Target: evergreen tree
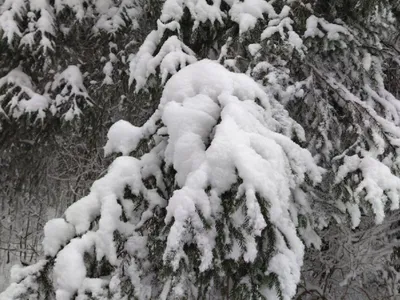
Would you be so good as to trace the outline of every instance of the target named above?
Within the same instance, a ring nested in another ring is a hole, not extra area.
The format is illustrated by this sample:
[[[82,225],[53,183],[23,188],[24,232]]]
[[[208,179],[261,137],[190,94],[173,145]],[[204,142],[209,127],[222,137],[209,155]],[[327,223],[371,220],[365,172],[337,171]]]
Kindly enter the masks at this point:
[[[334,273],[337,255],[345,251],[328,233],[344,229],[338,235],[352,245],[351,254],[342,255],[343,263],[368,260],[372,254],[354,251],[366,247],[378,258],[367,267],[363,264],[353,264],[344,276],[343,285],[357,279],[361,287],[372,282],[387,285],[391,297],[398,295],[398,269],[396,259],[398,243],[397,214],[391,212],[385,225],[385,213],[399,208],[400,185],[398,160],[400,109],[396,86],[388,73],[392,64],[400,63],[396,37],[399,7],[394,1],[278,1],[246,0],[242,1],[166,0],[163,4],[153,3],[160,15],[155,28],[146,37],[137,52],[129,58],[129,83],[139,99],[149,99],[159,107],[141,127],[119,120],[109,130],[104,154],[122,153],[111,165],[106,175],[94,183],[88,195],[69,206],[63,218],[50,220],[45,227],[43,244],[46,258],[34,265],[13,270],[14,283],[1,295],[0,299],[73,299],[150,299],[158,297],[165,299],[225,298],[242,299],[290,299],[310,293],[306,285],[297,291],[306,246],[311,248],[308,258],[316,274]],[[6,75],[4,82],[18,86],[5,95],[18,103],[3,113],[13,117],[32,112],[30,105],[36,94],[21,94],[20,90],[32,90],[30,79],[23,76],[13,79],[21,71],[17,68]],[[113,16],[102,14],[103,4],[124,12],[124,1],[117,5],[107,1],[55,1],[54,7],[58,12],[67,7],[78,21],[93,14],[100,20],[111,20]],[[24,37],[35,29],[43,53],[52,48],[51,27],[42,28],[39,21],[33,21]],[[38,117],[43,119],[45,109],[67,103],[72,97],[61,92],[61,99],[52,106],[35,106]],[[1,25],[10,48],[15,35],[22,35],[18,27]],[[10,12],[27,3],[34,12],[38,1],[18,1],[22,5],[3,10],[1,18],[8,20]],[[112,83],[110,63],[104,67],[105,83]],[[68,120],[69,110],[78,111],[71,105],[62,116]],[[326,287],[317,293],[326,298]],[[48,12],[53,5],[48,5],[40,8]],[[369,233],[369,243],[360,237]],[[113,31],[114,21],[106,28]],[[305,274],[305,281],[314,280]],[[80,99],[90,101],[84,94]]]

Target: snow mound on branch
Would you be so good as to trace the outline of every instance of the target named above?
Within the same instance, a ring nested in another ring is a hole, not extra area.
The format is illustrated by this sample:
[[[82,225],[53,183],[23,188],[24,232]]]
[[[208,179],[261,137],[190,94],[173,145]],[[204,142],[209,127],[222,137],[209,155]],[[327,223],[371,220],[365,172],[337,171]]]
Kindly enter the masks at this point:
[[[52,90],[56,89],[59,86],[63,83],[64,83],[72,89],[72,93],[76,94],[85,93],[86,89],[83,83],[83,76],[78,66],[73,65],[69,65],[62,73],[56,75],[53,83],[52,84]]]
[[[48,262],[45,260],[41,260],[33,265],[24,267],[20,265],[14,265],[11,269],[11,280],[12,282],[9,286],[4,292],[0,293],[0,300],[21,299],[26,299],[27,291],[29,291],[28,296],[35,297],[35,291],[37,291],[39,286],[37,280],[40,275],[42,271],[46,266]]]
[[[199,0],[195,1],[187,0],[182,1],[180,0],[166,0],[163,6],[162,13],[160,19],[163,22],[168,22],[172,20],[178,21],[183,17],[185,7],[189,8],[191,14],[194,20],[194,27],[196,28],[201,23],[205,23],[208,19],[212,24],[216,21],[222,23],[222,20],[225,15],[220,9],[220,1],[214,1],[211,5],[205,0]]]
[[[45,255],[55,256],[62,246],[63,246],[75,235],[75,231],[73,225],[69,224],[63,219],[59,218],[60,219],[53,219],[47,222],[44,228],[44,232],[43,247]]]
[[[267,14],[269,18],[273,18],[277,16],[276,12],[271,4],[265,1],[259,0],[247,0],[243,1],[235,1],[231,8],[229,12],[231,19],[239,25],[240,35],[247,31],[254,28],[258,19],[264,19],[263,14]]]
[[[217,20],[221,25],[227,16],[225,12],[221,11],[220,7],[222,1],[216,1],[211,2],[204,0],[185,0],[181,1],[173,0],[166,0],[163,6],[162,13],[160,19],[161,22],[166,23],[173,21],[179,22],[183,17],[185,8],[187,7],[194,22],[193,30],[195,29],[202,23],[211,22],[213,25]],[[284,6],[282,12],[278,15],[275,11],[271,3],[260,0],[246,0],[242,1],[223,1],[230,6],[229,12],[228,13],[232,21],[236,22],[239,26],[239,34],[242,34],[249,30],[253,29],[259,19],[264,19],[264,14],[268,16],[268,18],[275,18],[279,16],[286,17],[290,10],[288,6]]]
[[[346,35],[351,37],[350,32],[344,26],[337,24],[327,22],[324,18],[318,18],[312,14],[306,21],[306,30],[304,34],[305,38],[309,37],[313,37],[313,38],[317,36],[321,38],[325,36],[330,40],[339,40],[341,35]],[[321,29],[317,28],[320,26]]]
[[[108,140],[104,148],[105,156],[115,152],[120,152],[124,155],[127,155],[136,148],[138,144],[143,137],[142,129],[132,125],[128,121],[120,120],[111,126],[107,134]]]
[[[137,1],[133,0],[123,0],[118,3],[112,1],[106,0],[108,1],[97,1],[96,4],[97,11],[100,13],[100,16],[93,28],[93,32],[97,34],[100,30],[104,30],[106,32],[114,34],[120,29],[128,26],[130,22],[132,23],[130,27],[134,29],[138,28],[138,24],[137,19],[141,12],[141,9],[137,5]]]
[[[15,35],[22,36],[22,34],[16,21],[16,17],[23,15],[26,10],[26,1],[8,1],[2,1],[0,8],[0,28],[3,33],[2,38],[7,38],[7,43],[11,44]]]
[[[172,36],[167,39],[161,47],[158,53],[155,53],[166,30],[175,31],[179,31],[180,26],[178,22],[173,21],[167,24],[157,21],[157,30],[153,30],[146,38],[136,55],[132,59],[130,63],[130,73],[129,84],[132,84],[135,80],[135,91],[137,92],[144,87],[150,75],[156,75],[156,67],[160,67],[160,75],[162,80],[162,84],[164,84],[169,74],[174,75],[181,68],[196,61],[195,53],[175,36]]]
[[[32,79],[19,68],[16,68],[8,73],[8,74],[0,79],[0,88],[7,84],[13,85],[22,86],[32,89],[33,87],[31,80]]]
[[[78,66],[70,65],[64,71],[60,73],[55,75],[53,83],[51,85],[50,89],[53,93],[60,89],[60,91],[52,102],[50,109],[54,115],[62,108],[60,107],[66,106],[67,110],[63,115],[63,117],[66,121],[70,121],[82,114],[80,107],[86,105],[91,106],[93,105],[90,100],[90,98],[86,89],[83,82],[83,76]]]
[[[344,164],[340,166],[335,179],[335,183],[341,182],[348,174],[358,170],[360,171],[363,177],[354,191],[353,195],[357,204],[360,202],[360,194],[365,193],[365,200],[369,202],[375,215],[375,221],[378,225],[383,222],[385,215],[385,205],[388,199],[391,201],[391,210],[399,209],[400,193],[400,180],[397,176],[393,175],[390,169],[384,164],[372,157],[368,156],[361,158],[357,155],[352,156],[345,156],[344,160]],[[359,209],[355,209],[353,205],[345,203],[347,204],[347,209],[352,218],[352,222],[353,228],[357,227],[360,222],[360,214]]]
[[[25,113],[37,113],[37,118],[42,120],[45,116],[45,111],[48,107],[51,100],[47,95],[41,95],[35,92],[31,79],[28,75],[23,72],[20,68],[16,68],[0,79],[0,89],[7,89],[0,97],[0,106],[3,106],[3,102],[9,97],[10,101],[4,105],[8,108],[8,114],[14,118],[18,118]],[[0,107],[0,112],[6,113],[5,112]]]

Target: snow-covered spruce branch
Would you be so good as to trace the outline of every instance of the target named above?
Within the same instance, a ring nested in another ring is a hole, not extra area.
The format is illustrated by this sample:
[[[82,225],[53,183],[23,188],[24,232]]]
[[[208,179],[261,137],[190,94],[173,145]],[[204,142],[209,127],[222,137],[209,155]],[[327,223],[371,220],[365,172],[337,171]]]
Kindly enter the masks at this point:
[[[364,180],[359,182],[358,186],[354,191],[352,198],[354,197],[355,203],[348,202],[342,205],[346,206],[345,210],[349,212],[352,218],[353,228],[359,225],[361,214],[359,210],[359,196],[365,190],[365,199],[371,203],[373,211],[376,217],[376,222],[381,223],[384,217],[385,195],[392,201],[391,209],[398,209],[399,203],[400,180],[393,174],[388,166],[377,160],[377,156],[382,155],[385,151],[385,147],[397,148],[396,140],[400,137],[400,133],[393,124],[381,117],[369,106],[352,94],[342,85],[337,82],[332,78],[326,78],[313,66],[314,72],[332,90],[344,101],[355,107],[359,114],[364,116],[367,115],[375,122],[375,126],[382,132],[386,140],[377,144],[376,154],[359,148],[360,145],[355,149],[357,154],[352,156],[344,155],[344,161],[337,171],[335,181],[335,185],[344,180],[349,173],[358,170],[362,172]],[[396,112],[392,113],[397,115]]]
[[[277,174],[263,175],[262,171],[256,175],[251,173],[258,172],[258,157],[251,166],[246,167],[241,163],[248,164],[251,160],[251,156],[254,149],[263,158],[269,142],[265,144],[260,148],[255,144],[262,136],[272,138],[282,149],[288,157],[289,169],[297,173],[297,180],[303,181],[302,169],[309,164],[313,165],[312,159],[303,167],[299,168],[297,163],[301,163],[300,157],[294,158],[292,150],[285,145],[294,145],[290,140],[261,128],[262,120],[269,122],[267,116],[259,115],[255,120],[251,113],[263,108],[268,108],[270,104],[264,93],[253,83],[249,86],[251,82],[243,75],[230,75],[221,67],[214,63],[201,62],[183,69],[180,76],[173,77],[167,84],[161,102],[160,108],[153,117],[143,128],[141,133],[136,129],[131,129],[135,134],[133,140],[126,140],[116,148],[111,139],[106,147],[107,151],[116,150],[126,153],[134,149],[140,135],[150,135],[157,130],[157,121],[161,119],[167,128],[158,128],[157,140],[161,138],[164,134],[168,134],[170,141],[165,147],[165,159],[168,164],[172,164],[177,172],[175,177],[181,189],[175,192],[170,200],[167,209],[167,218],[175,217],[168,239],[167,248],[164,253],[164,261],[171,261],[173,270],[177,270],[182,257],[186,257],[183,250],[185,244],[179,241],[187,235],[186,222],[190,218],[193,228],[199,249],[202,254],[200,269],[204,271],[210,268],[215,232],[212,225],[217,226],[219,222],[213,222],[211,216],[217,217],[221,210],[218,206],[220,201],[228,201],[232,199],[224,199],[220,194],[228,191],[236,181],[236,176],[241,178],[236,197],[240,198],[246,195],[246,208],[254,207],[255,211],[248,211],[249,216],[239,216],[246,212],[233,211],[237,224],[230,224],[230,220],[223,220],[221,225],[228,236],[225,242],[234,252],[227,257],[238,261],[243,255],[244,262],[253,262],[256,258],[257,252],[254,237],[261,233],[265,225],[263,219],[269,218],[261,213],[262,202],[258,202],[258,197],[265,198],[271,201],[286,189],[282,186],[274,193],[275,188],[271,185],[268,190],[264,189],[266,183],[276,178]],[[274,219],[272,211],[276,209],[280,211],[278,202],[272,202],[270,210],[271,225],[276,227],[283,233],[293,246],[300,241],[295,236],[287,237],[288,232],[286,226],[292,226],[298,221],[285,221],[286,225],[280,225],[284,218]],[[254,125],[258,134],[253,137],[252,133],[244,140],[250,139],[251,143],[255,143],[253,150],[247,149],[245,145],[241,146],[241,137],[236,137],[240,131],[242,125],[248,132]],[[284,284],[279,278],[280,269],[278,265],[284,263],[278,257],[289,259],[288,254],[281,250],[281,254],[272,258],[270,263],[277,266],[267,272],[276,273],[280,283]],[[229,232],[244,225],[254,227],[251,235],[246,231],[240,234],[244,238],[242,242],[235,240],[234,236],[230,236]],[[283,297],[288,298],[295,289],[294,285],[285,291],[282,285],[275,291],[269,291],[270,295],[281,290]],[[208,121],[195,114],[195,108],[199,108],[211,115]],[[218,82],[207,76],[197,77],[193,74],[220,74]],[[260,104],[245,101],[245,106],[237,101],[242,98],[246,99],[259,98]],[[208,149],[204,153],[204,142],[209,143],[207,136],[211,133],[214,137]],[[294,280],[297,272],[290,267],[288,271],[282,278],[289,276]],[[297,194],[300,206],[306,205],[300,190]],[[202,218],[209,222],[210,232],[205,231]],[[219,118],[216,112],[220,114],[221,121],[214,132],[214,127]],[[261,185],[251,184],[252,178],[257,178]],[[210,197],[211,207],[207,208],[206,196]],[[276,246],[285,248],[283,240]],[[270,120],[270,126],[276,126],[276,121]],[[249,291],[254,278],[249,278]],[[210,189],[209,196],[201,189]],[[190,132],[191,127],[196,130],[197,135]],[[205,86],[204,96],[201,92],[201,86]],[[225,250],[218,254],[225,258]],[[286,190],[284,198],[289,196],[290,192]],[[250,114],[241,116],[247,109]],[[177,85],[182,85],[182,79],[185,85],[178,89]],[[114,132],[123,132],[121,127]],[[222,210],[224,216],[230,212]],[[268,156],[275,152],[270,149]],[[196,212],[197,205],[201,215]],[[233,82],[228,81],[229,77],[233,78]],[[246,97],[246,92],[253,96]],[[191,73],[198,68],[199,72]],[[232,92],[236,97],[229,96]],[[235,285],[241,284],[241,279]],[[265,170],[270,169],[266,164]],[[319,173],[318,168],[313,171]],[[180,284],[179,280],[173,284]],[[241,156],[247,153],[246,158]],[[190,165],[184,164],[186,160]],[[177,112],[182,112],[180,117]],[[229,161],[233,164],[230,168]],[[204,237],[196,237],[197,234]],[[297,249],[302,252],[301,247]]]
[[[132,293],[141,300],[158,296],[164,299],[182,298],[191,299],[203,295],[223,296],[227,280],[231,290],[236,292],[236,298],[255,296],[289,299],[295,294],[304,252],[304,246],[297,234],[296,227],[304,227],[303,238],[318,244],[318,239],[306,220],[310,210],[305,194],[301,188],[307,178],[316,183],[321,180],[322,170],[316,166],[309,152],[292,142],[289,138],[275,132],[281,124],[271,116],[270,99],[254,81],[245,75],[231,73],[215,62],[203,60],[181,70],[167,82],[157,111],[143,127],[135,127],[122,120],[111,127],[105,153],[120,152],[126,155],[134,151],[141,139],[152,140],[149,151],[137,159],[127,156],[117,158],[110,168],[108,174],[93,185],[89,195],[72,205],[65,213],[65,220],[53,220],[46,225],[44,245],[46,254],[55,257],[53,273],[57,299],[70,299],[73,295],[96,294],[118,295]],[[108,265],[107,277],[95,278],[100,275],[90,267],[90,261]],[[235,274],[235,269],[241,266],[242,274]]]
[[[0,112],[7,117],[18,118],[25,113],[37,113],[37,117],[42,120],[45,116],[45,111],[48,107],[50,101],[48,97],[39,94],[34,92],[31,78],[18,68],[8,73],[8,74],[0,79],[0,88],[3,92],[0,98]]]
[[[306,64],[313,69],[314,73],[320,79],[334,92],[343,100],[353,106],[358,112],[360,116],[368,116],[370,120],[374,123],[384,137],[389,147],[396,148],[392,143],[396,141],[392,138],[400,138],[400,132],[392,125],[396,125],[399,121],[400,112],[397,107],[391,105],[391,102],[398,101],[386,91],[389,97],[393,97],[393,99],[383,99],[374,92],[368,85],[363,88],[370,94],[374,95],[375,97],[383,107],[390,107],[391,110],[389,119],[393,118],[395,122],[393,124],[385,118],[381,117],[373,108],[353,94],[342,84],[336,81],[333,77],[327,78],[316,68],[310,64]]]
[[[0,32],[9,46],[17,48],[25,49],[30,53],[36,56],[42,54],[46,55],[49,51],[55,51],[55,38],[59,33],[67,35],[73,26],[82,23],[85,19],[93,24],[92,29],[93,34],[104,32],[111,34],[115,34],[120,30],[124,28],[137,29],[138,25],[137,19],[140,14],[140,10],[138,6],[138,1],[132,0],[124,0],[117,2],[110,0],[97,1],[91,0],[79,0],[75,1],[59,0],[53,2],[38,0],[5,0],[0,5]],[[72,12],[72,19],[65,23],[66,20],[59,17],[66,12]]]
[[[54,98],[51,103],[50,110],[53,115],[60,114],[65,121],[70,121],[82,114],[81,108],[93,106],[93,104],[83,83],[83,76],[77,66],[70,65],[64,71],[55,75],[54,80],[46,93],[52,94]]]
[[[83,83],[83,77],[78,67],[71,65],[62,72],[55,75],[53,81],[48,84],[43,94],[36,92],[31,78],[19,68],[16,68],[0,79],[0,91],[2,91],[0,98],[0,113],[9,118],[17,119],[24,115],[34,115],[36,119],[43,121],[46,116],[46,111],[50,111],[52,115],[58,115],[67,121],[71,121],[82,113],[81,108],[93,105],[86,89]]]

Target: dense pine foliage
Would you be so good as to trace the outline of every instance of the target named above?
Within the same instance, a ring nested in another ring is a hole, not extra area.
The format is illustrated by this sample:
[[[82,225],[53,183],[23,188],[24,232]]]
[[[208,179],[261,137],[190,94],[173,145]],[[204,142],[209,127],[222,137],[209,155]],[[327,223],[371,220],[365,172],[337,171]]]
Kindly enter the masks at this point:
[[[185,0],[146,1],[136,0],[0,0],[0,168],[0,184],[4,187],[0,200],[0,259],[8,264],[17,260],[24,264],[12,267],[11,281],[0,299],[269,299],[394,299],[399,296],[399,262],[400,140],[400,92],[398,83],[400,59],[400,6],[397,1],[355,0],[316,1],[286,0],[269,1],[261,0],[227,1]]]

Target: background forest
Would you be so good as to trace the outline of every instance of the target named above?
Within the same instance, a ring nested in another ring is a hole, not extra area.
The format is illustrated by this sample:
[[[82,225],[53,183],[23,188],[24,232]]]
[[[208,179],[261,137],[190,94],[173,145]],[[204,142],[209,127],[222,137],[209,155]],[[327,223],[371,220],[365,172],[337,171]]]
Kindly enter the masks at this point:
[[[321,299],[398,299],[400,274],[400,180],[399,176],[400,118],[400,4],[395,0],[243,0],[0,0],[0,225],[0,292],[0,299]]]

